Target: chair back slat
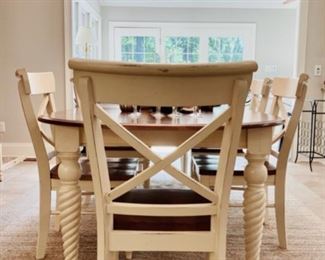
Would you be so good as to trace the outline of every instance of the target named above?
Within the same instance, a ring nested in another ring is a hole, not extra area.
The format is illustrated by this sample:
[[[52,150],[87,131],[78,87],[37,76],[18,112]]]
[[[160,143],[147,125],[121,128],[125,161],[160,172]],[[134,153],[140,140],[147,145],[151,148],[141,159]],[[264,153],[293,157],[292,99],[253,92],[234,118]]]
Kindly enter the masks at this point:
[[[236,63],[222,64],[213,64],[193,65],[189,66],[183,65],[134,64],[127,64],[110,62],[104,69],[103,62],[93,61],[91,67],[79,60],[70,60],[69,65],[74,68],[74,81],[83,76],[91,77],[93,86],[101,85],[105,85],[105,88],[94,88],[94,97],[97,102],[132,105],[137,99],[137,105],[146,106],[183,106],[228,104],[231,102],[232,92],[224,86],[233,85],[234,75],[244,80],[251,81],[251,76],[247,71],[254,68],[254,62],[245,62],[243,66]],[[218,85],[218,95],[213,95],[216,85]],[[173,96],[168,94],[173,92]],[[206,93],[211,93],[211,95],[206,95]],[[94,69],[97,65],[97,70]]]
[[[263,79],[265,80],[256,80],[258,79],[253,80],[251,85],[250,88],[250,92],[252,96],[250,107],[252,111],[265,112],[265,110],[267,106],[272,80],[268,78]]]
[[[42,72],[38,73],[27,73],[29,83],[30,93],[32,95],[42,94],[49,93],[54,93],[55,91],[55,83],[54,74],[51,72]]]
[[[43,137],[50,145],[54,146],[53,137],[53,130],[51,126],[51,136],[44,130],[41,123],[37,119],[38,116],[46,114],[50,114],[56,111],[55,100],[54,101],[55,85],[54,74],[51,72],[45,72],[27,73],[25,69],[19,69],[16,71],[16,75],[20,80],[20,87],[19,91],[26,120],[28,126],[36,123],[38,126],[38,130]],[[36,113],[33,108],[32,103],[31,96],[35,96],[33,95],[42,96],[41,102]],[[26,112],[29,115],[26,118]],[[32,135],[32,142],[34,142]],[[38,146],[36,146],[35,150],[36,150]]]
[[[283,140],[278,157],[278,165],[285,165],[288,158],[293,139],[299,120],[303,108],[303,104],[306,96],[308,75],[306,74],[301,74],[298,79],[284,78],[274,78],[271,91],[274,98],[272,104],[271,110],[272,114],[280,116],[286,119],[284,127],[280,133],[275,133],[273,141],[275,142],[279,140],[279,136],[282,136]],[[291,98],[294,103],[292,109],[290,117],[284,103],[284,99],[285,99]]]
[[[291,78],[279,77],[275,77],[274,79],[273,77],[272,90],[273,91],[271,91],[274,96],[286,97],[291,98],[295,98],[296,96],[297,87],[299,79],[297,78]]]
[[[305,99],[306,94],[304,88],[308,79],[308,75],[302,73],[297,79],[293,78],[274,78],[273,80],[271,92],[273,97],[271,108],[271,114],[282,117],[286,119],[285,128],[287,128],[291,117],[289,117],[287,106],[288,107],[291,105],[284,102],[291,103],[293,108],[292,111],[298,113],[300,116],[301,111],[295,109],[296,104],[297,100]]]

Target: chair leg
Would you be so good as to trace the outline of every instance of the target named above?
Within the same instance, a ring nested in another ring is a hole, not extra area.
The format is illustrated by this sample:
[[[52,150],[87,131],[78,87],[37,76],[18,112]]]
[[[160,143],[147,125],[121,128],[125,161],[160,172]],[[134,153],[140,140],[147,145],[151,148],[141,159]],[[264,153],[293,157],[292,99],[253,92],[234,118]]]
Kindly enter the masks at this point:
[[[58,215],[55,215],[54,220],[54,230],[58,232],[60,231],[60,214],[56,214]],[[56,211],[59,212],[59,192],[57,189],[56,194]]]
[[[207,259],[210,260],[220,260],[217,258],[217,254],[215,253],[208,253],[208,255]]]
[[[119,252],[115,252],[109,251],[107,254],[107,255],[106,259],[109,260],[119,260]]]
[[[262,224],[267,225],[268,223],[269,215],[268,206],[267,208],[268,200],[268,196],[269,198],[268,193],[268,187],[269,186],[265,185],[265,189],[266,201],[265,214],[264,219],[264,223]]]
[[[145,169],[149,167],[150,161],[146,159],[143,159],[143,164],[142,162],[143,166],[143,169]],[[144,188],[150,188],[150,178],[146,180],[143,185]]]
[[[222,251],[220,251],[218,250],[215,252],[208,253],[208,255],[207,259],[210,260],[224,260],[226,259],[226,255],[225,251],[220,250]]]
[[[40,201],[39,218],[38,233],[38,237],[36,251],[36,259],[41,259],[45,258],[46,248],[48,237],[50,221],[51,207],[51,192],[50,187],[46,188],[47,187],[41,187],[40,194]]]
[[[126,259],[130,260],[128,259],[132,259],[132,254],[134,253],[130,252],[125,252],[126,258]]]
[[[277,183],[275,187],[275,208],[276,220],[278,237],[279,245],[280,248],[285,249],[287,248],[286,228],[285,219],[285,182],[284,182],[280,184]]]
[[[144,182],[143,187],[147,189],[150,188],[150,179],[148,179]]]

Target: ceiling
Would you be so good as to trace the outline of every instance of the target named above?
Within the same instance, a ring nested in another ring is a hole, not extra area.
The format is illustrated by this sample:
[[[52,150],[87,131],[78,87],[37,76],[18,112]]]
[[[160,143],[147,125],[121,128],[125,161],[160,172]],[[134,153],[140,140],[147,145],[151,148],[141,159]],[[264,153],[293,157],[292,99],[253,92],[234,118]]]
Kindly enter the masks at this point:
[[[129,7],[161,7],[178,8],[182,7],[185,8],[251,8],[291,8],[296,9],[298,1],[292,0],[227,0],[165,0],[98,0],[101,6]]]

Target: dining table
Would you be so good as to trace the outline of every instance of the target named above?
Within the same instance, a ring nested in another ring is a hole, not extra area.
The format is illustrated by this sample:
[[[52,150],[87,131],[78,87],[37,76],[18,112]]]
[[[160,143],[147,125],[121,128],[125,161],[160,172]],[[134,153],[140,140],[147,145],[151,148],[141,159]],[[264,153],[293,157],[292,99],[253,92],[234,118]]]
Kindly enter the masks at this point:
[[[81,175],[80,167],[78,161],[80,154],[80,147],[86,144],[83,122],[80,109],[75,107],[74,109],[59,111],[53,113],[39,116],[38,121],[51,125],[53,130],[55,147],[60,163],[58,170],[61,184],[59,193],[60,199],[60,223],[63,242],[64,259],[79,259],[79,245],[81,209],[81,191],[78,181]],[[244,192],[244,200],[243,204],[244,222],[245,259],[259,259],[261,246],[266,203],[265,184],[267,177],[267,170],[264,164],[271,151],[272,139],[272,129],[284,123],[283,119],[269,114],[257,112],[245,109],[242,126],[239,147],[246,149],[246,158],[248,162],[244,174],[247,185]],[[212,112],[202,112],[198,114],[163,115],[157,116],[150,112],[130,113],[123,113],[117,105],[104,105],[109,115],[120,123],[149,146],[177,146],[196,132],[218,115],[221,108],[215,107]],[[223,130],[222,126],[198,145],[198,147],[211,148],[220,148]],[[105,146],[118,147],[129,146],[107,127],[103,127],[103,133]]]

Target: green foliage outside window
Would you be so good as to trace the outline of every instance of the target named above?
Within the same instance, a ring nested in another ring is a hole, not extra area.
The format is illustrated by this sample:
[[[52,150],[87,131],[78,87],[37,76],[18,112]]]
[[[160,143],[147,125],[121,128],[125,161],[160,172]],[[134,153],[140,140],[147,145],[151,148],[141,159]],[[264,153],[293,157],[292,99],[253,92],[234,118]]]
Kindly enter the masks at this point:
[[[199,48],[200,38],[198,37],[168,37],[166,38],[165,47],[165,54],[166,62],[169,63],[194,63],[199,61]]]
[[[121,38],[121,47],[122,61],[138,62],[142,62],[153,63],[159,62],[159,55],[157,55],[156,50],[156,44],[155,39],[154,37],[142,36],[125,36]]]
[[[243,49],[244,51],[243,41],[238,37],[210,37],[209,40],[208,61],[211,62],[223,62],[242,61],[243,59]]]
[[[160,62],[159,56],[156,52],[157,49],[156,44],[155,37],[145,36],[123,36],[121,40],[122,61],[124,61],[154,63]],[[165,61],[168,63],[194,63],[199,62],[200,46],[200,37],[170,36],[165,38]],[[208,62],[223,62],[242,61],[244,48],[243,40],[238,37],[208,37]]]

